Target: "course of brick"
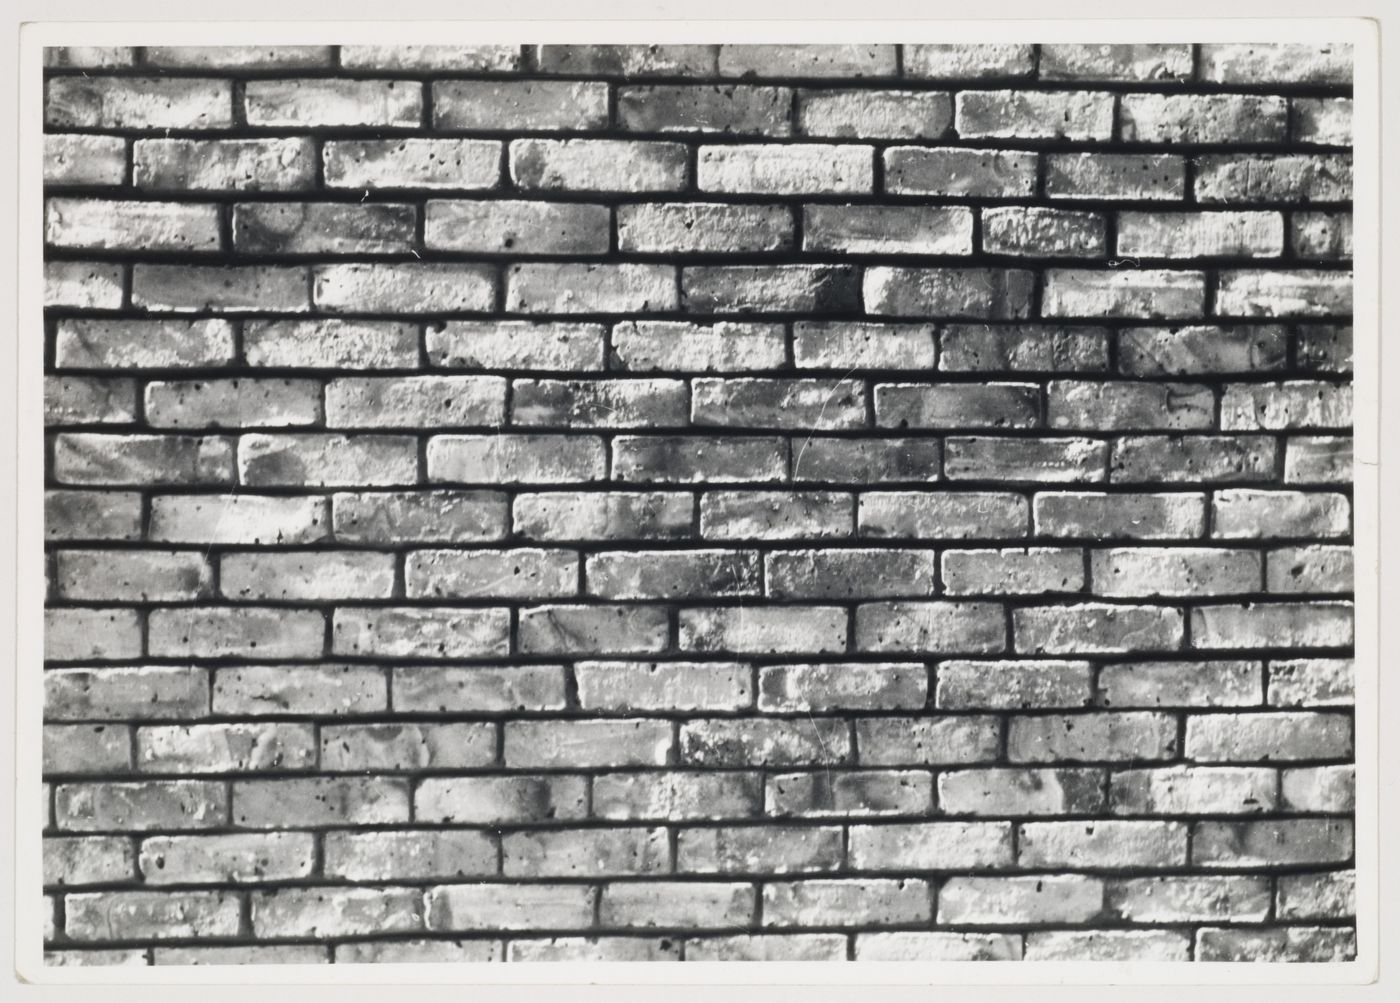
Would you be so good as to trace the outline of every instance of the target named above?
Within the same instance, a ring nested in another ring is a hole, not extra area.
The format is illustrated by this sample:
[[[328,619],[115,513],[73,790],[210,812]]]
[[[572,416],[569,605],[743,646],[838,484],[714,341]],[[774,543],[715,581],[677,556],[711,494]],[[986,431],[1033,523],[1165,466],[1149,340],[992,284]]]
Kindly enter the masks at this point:
[[[519,46],[49,49],[45,104],[47,583],[44,870],[50,961],[59,964],[597,959],[990,959],[1335,960],[1354,954],[1351,467],[1351,52],[1332,45]]]

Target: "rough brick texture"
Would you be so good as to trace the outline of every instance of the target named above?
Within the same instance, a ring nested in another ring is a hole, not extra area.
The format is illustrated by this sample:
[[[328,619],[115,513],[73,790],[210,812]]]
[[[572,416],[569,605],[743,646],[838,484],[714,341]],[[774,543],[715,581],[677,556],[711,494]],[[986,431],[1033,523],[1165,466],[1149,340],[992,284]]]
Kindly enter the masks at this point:
[[[1350,51],[1320,44],[333,46],[49,50],[45,102],[47,588],[44,877],[54,964],[602,960],[1332,960],[1353,954]]]

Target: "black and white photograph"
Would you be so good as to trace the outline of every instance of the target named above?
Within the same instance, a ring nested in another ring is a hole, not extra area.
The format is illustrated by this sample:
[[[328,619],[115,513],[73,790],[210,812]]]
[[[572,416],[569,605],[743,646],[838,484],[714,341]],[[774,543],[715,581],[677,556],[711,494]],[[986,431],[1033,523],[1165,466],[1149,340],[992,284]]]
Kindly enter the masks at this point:
[[[460,973],[539,962],[990,962],[1000,972],[1045,962],[1174,963],[1202,974],[1243,962],[1273,978],[1358,959],[1358,896],[1374,902],[1376,875],[1359,864],[1358,749],[1374,758],[1375,640],[1358,641],[1359,580],[1375,590],[1375,526],[1361,532],[1352,425],[1376,418],[1352,379],[1376,359],[1375,305],[1353,306],[1356,33],[1224,42],[1190,24],[1119,43],[1006,30],[1005,41],[917,41],[891,31],[871,41],[732,41],[539,42],[522,21],[517,41],[350,44],[328,23],[318,43],[43,45],[41,126],[42,243],[21,240],[21,259],[42,260],[42,330],[19,330],[43,368],[17,372],[42,398],[42,427],[18,428],[42,453],[42,576],[16,582],[43,606],[42,659],[17,665],[33,684],[42,752],[17,782],[42,791],[34,901],[16,907],[42,928],[42,968],[167,968],[456,964]]]

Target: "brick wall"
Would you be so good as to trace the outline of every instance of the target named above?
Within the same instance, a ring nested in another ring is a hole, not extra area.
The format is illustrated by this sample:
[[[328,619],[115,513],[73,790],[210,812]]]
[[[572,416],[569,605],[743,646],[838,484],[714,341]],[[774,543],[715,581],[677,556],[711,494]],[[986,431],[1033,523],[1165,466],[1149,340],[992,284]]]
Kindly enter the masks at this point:
[[[48,612],[45,740],[47,939],[53,963],[605,959],[1341,959],[1353,954],[1350,54],[1343,45],[998,45],[49,49],[45,115]]]

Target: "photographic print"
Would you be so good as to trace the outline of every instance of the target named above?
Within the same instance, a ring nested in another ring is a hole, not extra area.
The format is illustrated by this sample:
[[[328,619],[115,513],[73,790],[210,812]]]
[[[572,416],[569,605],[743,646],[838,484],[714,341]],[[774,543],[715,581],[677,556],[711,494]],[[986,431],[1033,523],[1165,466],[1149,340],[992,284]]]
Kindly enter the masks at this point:
[[[50,46],[43,57],[44,489],[43,871],[46,964],[62,966],[571,961],[1331,962],[1355,958],[1351,44],[1310,42]]]

